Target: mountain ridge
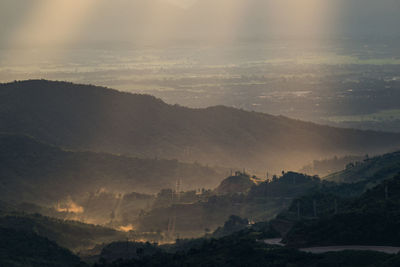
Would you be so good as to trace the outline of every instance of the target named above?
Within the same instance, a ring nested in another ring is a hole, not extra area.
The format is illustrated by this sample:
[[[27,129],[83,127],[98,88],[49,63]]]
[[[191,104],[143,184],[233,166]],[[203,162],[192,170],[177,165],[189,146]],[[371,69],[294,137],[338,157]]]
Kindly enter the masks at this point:
[[[165,187],[173,187],[180,174],[184,186],[196,188],[209,184],[217,183],[219,174],[212,169],[198,164],[181,163],[175,160],[149,159],[142,159],[104,153],[65,151],[58,147],[40,142],[35,139],[22,135],[12,135],[0,134],[0,184],[1,200],[29,202],[50,206],[69,197],[75,197],[100,190],[107,190],[111,192],[130,193],[137,190],[141,190],[154,193]]]
[[[215,164],[234,167],[246,167],[263,170],[276,166],[274,172],[288,167],[299,168],[312,159],[335,155],[361,153],[380,153],[400,147],[400,134],[336,128],[262,113],[250,112],[229,107],[219,106],[202,109],[192,109],[176,105],[169,105],[152,96],[127,93],[107,88],[90,85],[77,85],[72,83],[40,80],[30,80],[0,85],[0,132],[10,132],[31,135],[38,139],[67,149],[103,152],[147,158],[157,157],[183,160],[189,162],[197,161],[207,164]]]

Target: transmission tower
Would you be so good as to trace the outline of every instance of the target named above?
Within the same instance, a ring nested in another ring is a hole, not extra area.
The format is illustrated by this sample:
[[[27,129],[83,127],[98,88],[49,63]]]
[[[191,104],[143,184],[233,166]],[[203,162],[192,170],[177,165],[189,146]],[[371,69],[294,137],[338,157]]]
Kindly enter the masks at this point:
[[[180,195],[182,182],[180,178],[176,181],[175,191],[172,191],[171,200],[172,206],[173,212],[172,210],[172,215],[168,220],[168,238],[172,239],[174,237],[176,228],[177,211],[176,208],[177,208],[176,204],[178,204],[180,200]]]

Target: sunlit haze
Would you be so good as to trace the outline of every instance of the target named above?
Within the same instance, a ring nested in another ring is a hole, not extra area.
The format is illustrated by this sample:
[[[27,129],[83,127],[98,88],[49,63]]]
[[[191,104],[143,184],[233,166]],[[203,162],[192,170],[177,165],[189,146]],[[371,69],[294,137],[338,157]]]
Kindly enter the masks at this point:
[[[98,267],[155,266],[177,267],[184,266],[253,267],[308,266],[379,267],[398,266],[400,261],[400,6],[400,0],[0,0],[0,266],[94,266]]]

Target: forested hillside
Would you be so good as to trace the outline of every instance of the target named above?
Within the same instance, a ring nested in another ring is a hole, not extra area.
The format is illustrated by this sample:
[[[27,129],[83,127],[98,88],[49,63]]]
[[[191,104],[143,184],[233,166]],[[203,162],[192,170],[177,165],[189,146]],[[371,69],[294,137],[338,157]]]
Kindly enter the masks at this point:
[[[48,217],[37,214],[28,214],[16,212],[6,212],[0,211],[0,227],[9,229],[13,229],[17,231],[32,232],[42,237],[45,237],[63,247],[74,251],[78,251],[84,249],[91,248],[97,244],[107,243],[127,239],[127,234],[113,229],[91,224],[87,224],[76,221],[62,220]]]
[[[263,170],[267,168],[277,171],[288,168],[296,169],[316,158],[347,154],[376,153],[400,147],[400,135],[387,133],[335,128],[259,113],[251,112],[220,106],[203,109],[191,109],[175,105],[171,106],[149,95],[135,95],[95,86],[37,80],[3,84],[0,87],[0,131],[27,134],[51,144],[71,149],[98,151],[125,154],[142,157],[151,157],[174,158],[228,166],[249,167]]]
[[[122,193],[130,193],[134,191],[150,192],[154,193],[165,187],[174,187],[177,179],[181,179],[184,187],[189,188],[199,188],[207,185],[212,186],[218,183],[220,175],[212,169],[198,164],[192,164],[180,163],[176,160],[142,159],[103,153],[87,152],[77,152],[67,151],[54,146],[43,143],[33,138],[21,135],[0,134],[0,200],[38,203],[47,206],[70,196],[76,196],[81,197],[90,192],[96,192],[100,190]]]
[[[312,220],[303,220],[297,223],[290,231],[285,238],[288,245],[304,246],[343,245],[365,245],[400,246],[400,238],[398,230],[400,226],[400,174],[395,177],[385,181],[356,198],[338,202],[335,211],[335,197],[331,196],[311,197],[300,202],[302,206],[309,207],[308,210],[312,210],[312,201],[317,201],[319,213]],[[303,216],[308,213],[303,208],[302,213]]]
[[[0,266],[9,267],[23,267],[21,266],[38,267],[48,266],[57,267],[71,267],[86,266],[78,257],[66,249],[60,247],[55,243],[44,237],[42,237],[32,232],[21,231],[17,231],[13,229],[0,227]]]
[[[139,216],[137,221],[138,229],[145,232],[155,230],[167,232],[170,219],[176,217],[175,229],[175,233],[181,237],[200,236],[221,226],[227,221],[230,216],[234,215],[256,221],[266,221],[272,219],[280,212],[286,209],[293,199],[307,193],[308,191],[321,186],[322,182],[319,178],[292,172],[288,172],[279,177],[275,176],[272,180],[264,181],[257,184],[251,181],[248,174],[236,171],[236,175],[228,177],[213,191],[208,191],[204,192],[200,195],[196,195],[195,192],[181,192],[179,198],[176,196],[172,199],[173,192],[164,191],[159,193],[152,208]]]
[[[381,181],[385,179],[391,178],[399,172],[400,168],[400,151],[397,152],[389,153],[362,160],[349,163],[344,170],[334,173],[325,177],[326,180],[338,182],[351,183],[362,181],[376,182]]]

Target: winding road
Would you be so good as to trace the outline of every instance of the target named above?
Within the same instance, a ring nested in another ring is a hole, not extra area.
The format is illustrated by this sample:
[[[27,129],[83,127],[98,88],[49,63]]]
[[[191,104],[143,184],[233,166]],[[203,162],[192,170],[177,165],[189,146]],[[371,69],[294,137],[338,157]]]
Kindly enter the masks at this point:
[[[333,246],[315,247],[303,248],[299,248],[300,251],[313,253],[316,254],[324,253],[329,252],[335,252],[347,250],[362,251],[373,251],[382,252],[390,254],[396,254],[400,252],[400,247],[382,246],[365,246],[353,245],[351,246]],[[271,245],[278,245],[283,246],[285,245],[281,243],[282,239],[266,239],[265,238],[264,243]]]

